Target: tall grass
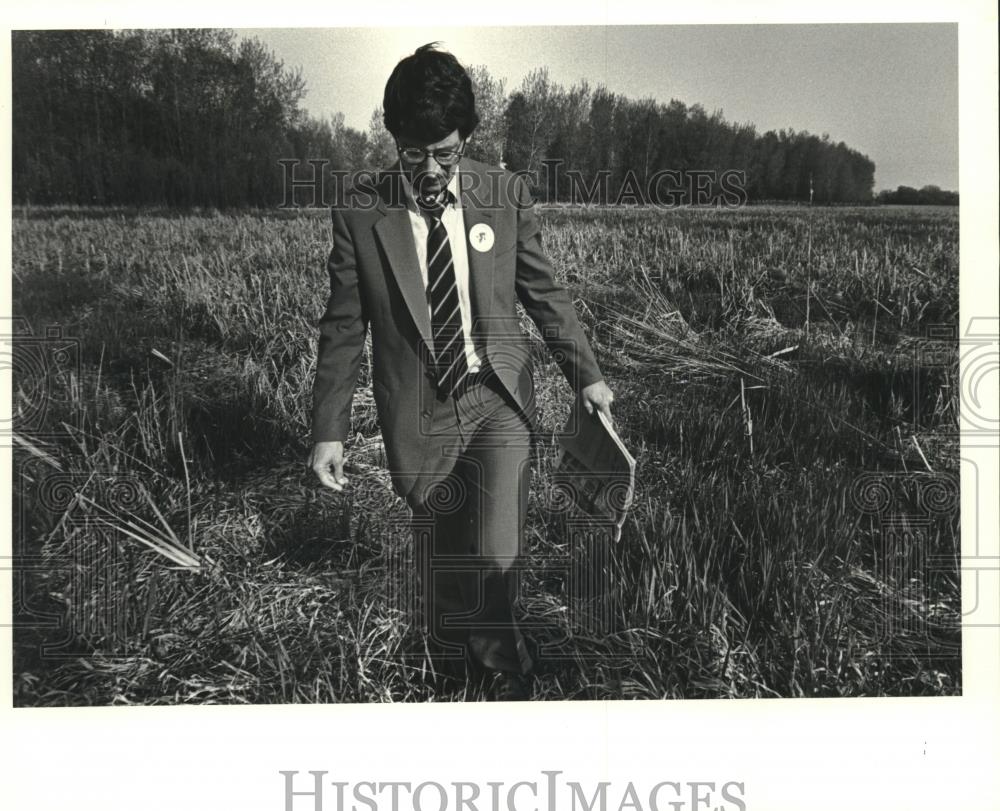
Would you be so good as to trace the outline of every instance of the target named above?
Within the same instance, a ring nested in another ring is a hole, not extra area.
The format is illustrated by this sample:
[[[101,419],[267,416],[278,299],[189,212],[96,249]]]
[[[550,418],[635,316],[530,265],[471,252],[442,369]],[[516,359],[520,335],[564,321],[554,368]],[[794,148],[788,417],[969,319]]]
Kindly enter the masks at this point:
[[[555,210],[542,213],[545,247],[568,286],[616,396],[615,420],[638,461],[638,491],[619,545],[604,551],[581,545],[573,518],[553,508],[548,482],[571,392],[539,343],[536,381],[543,428],[535,453],[523,603],[543,652],[537,699],[954,694],[961,691],[957,504],[928,504],[927,493],[948,491],[958,474],[956,352],[926,351],[928,330],[957,326],[957,216],[942,211],[796,209],[727,211]],[[324,264],[330,241],[326,215],[35,210],[14,220],[14,303],[38,335],[53,323],[78,342],[79,365],[20,374],[23,404],[42,397],[44,415],[21,423],[15,454],[15,536],[22,590],[16,610],[15,699],[19,704],[460,700],[481,698],[485,687],[436,677],[411,620],[407,508],[393,495],[384,465],[366,358],[354,405],[356,435],[348,449],[353,486],[345,495],[321,491],[305,467],[317,321],[328,293]],[[570,570],[596,566],[608,554],[604,623],[576,624]],[[879,513],[862,483],[874,474],[893,504]]]

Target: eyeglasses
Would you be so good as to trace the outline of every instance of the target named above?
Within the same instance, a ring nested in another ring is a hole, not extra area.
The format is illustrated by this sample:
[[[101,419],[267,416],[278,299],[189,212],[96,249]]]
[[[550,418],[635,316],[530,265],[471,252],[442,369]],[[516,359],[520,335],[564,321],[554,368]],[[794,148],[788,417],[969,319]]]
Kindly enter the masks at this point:
[[[431,155],[440,166],[451,166],[457,163],[464,153],[465,142],[457,149],[445,149],[430,151],[417,147],[409,147],[401,148],[397,146],[398,153],[405,164],[415,165],[423,163]]]

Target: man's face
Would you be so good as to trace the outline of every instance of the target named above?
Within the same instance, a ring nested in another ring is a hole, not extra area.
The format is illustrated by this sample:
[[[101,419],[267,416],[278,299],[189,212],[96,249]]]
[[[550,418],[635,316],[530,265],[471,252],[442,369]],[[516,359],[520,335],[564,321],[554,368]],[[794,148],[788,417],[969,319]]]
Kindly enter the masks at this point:
[[[425,153],[421,162],[412,163],[401,157],[401,167],[412,184],[416,197],[435,198],[444,190],[454,173],[457,164],[443,166],[434,158],[434,153],[450,150],[460,150],[464,143],[457,129],[440,140],[430,143],[413,139],[402,134],[397,140],[398,149],[417,148],[422,149]]]

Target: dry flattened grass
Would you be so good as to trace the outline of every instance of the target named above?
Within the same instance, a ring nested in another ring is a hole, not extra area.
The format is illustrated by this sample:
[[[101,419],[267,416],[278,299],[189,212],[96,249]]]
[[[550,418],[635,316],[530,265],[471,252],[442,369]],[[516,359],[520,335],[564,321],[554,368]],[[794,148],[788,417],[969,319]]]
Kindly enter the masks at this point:
[[[536,387],[542,430],[536,448],[522,604],[542,651],[536,699],[953,694],[961,691],[957,512],[943,498],[908,546],[888,542],[882,513],[858,507],[858,477],[882,474],[903,522],[925,516],[928,487],[944,492],[957,471],[957,358],[926,330],[957,317],[957,221],[941,214],[869,211],[597,212],[560,210],[543,214],[546,247],[565,282],[616,394],[616,423],[638,459],[638,492],[621,541],[606,559],[582,545],[570,517],[552,509],[548,488],[557,431],[568,413],[571,391],[538,342]],[[34,325],[63,322],[79,343],[80,365],[30,381],[48,397],[43,418],[15,449],[19,575],[32,598],[17,607],[15,690],[19,705],[480,700],[490,688],[437,673],[414,620],[405,507],[390,489],[371,396],[368,346],[356,395],[346,494],[322,493],[305,467],[316,320],[326,299],[327,220],[321,216],[94,216],[91,211],[15,222],[15,301]],[[573,577],[599,572],[608,588],[588,607],[573,599]],[[194,557],[199,566],[186,565],[134,537],[136,526]]]

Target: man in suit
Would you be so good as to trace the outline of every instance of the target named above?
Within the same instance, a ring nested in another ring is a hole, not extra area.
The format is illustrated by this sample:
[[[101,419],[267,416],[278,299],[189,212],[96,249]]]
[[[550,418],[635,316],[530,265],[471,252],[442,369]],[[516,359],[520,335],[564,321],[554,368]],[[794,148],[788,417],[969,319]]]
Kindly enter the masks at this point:
[[[454,57],[429,43],[398,63],[387,83],[383,103],[385,125],[396,141],[400,161],[333,209],[333,247],[328,260],[331,294],[319,326],[320,336],[313,399],[313,448],[308,462],[322,483],[336,491],[345,487],[343,444],[349,433],[352,400],[367,330],[371,326],[373,392],[394,489],[411,507],[415,557],[422,576],[425,620],[435,651],[459,656],[495,679],[495,698],[529,698],[532,659],[514,615],[518,557],[526,517],[530,447],[535,411],[529,347],[519,325],[514,301],[521,301],[588,414],[598,408],[609,415],[612,398],[565,289],[557,283],[541,247],[538,224],[525,183],[513,173],[465,158],[464,149],[478,122],[471,79]]]

